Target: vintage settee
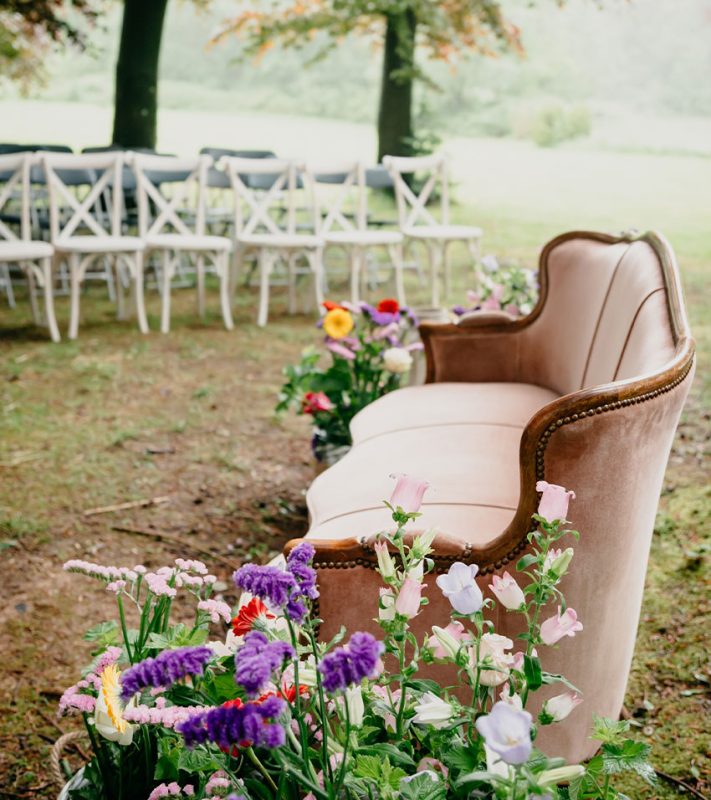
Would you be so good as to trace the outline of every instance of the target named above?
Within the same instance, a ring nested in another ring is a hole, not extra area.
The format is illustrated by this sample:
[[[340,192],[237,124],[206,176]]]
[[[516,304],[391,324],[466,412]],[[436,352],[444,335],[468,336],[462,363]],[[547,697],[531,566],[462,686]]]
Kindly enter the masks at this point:
[[[694,373],[694,344],[689,332],[674,254],[665,239],[656,233],[617,236],[575,231],[555,238],[543,249],[540,261],[541,296],[531,315],[517,320],[500,313],[479,312],[455,324],[424,323],[421,329],[427,360],[426,385],[400,389],[374,402],[352,420],[353,448],[342,460],[315,479],[307,495],[311,524],[306,538],[316,547],[315,563],[319,572],[322,638],[329,638],[341,627],[376,632],[379,577],[374,570],[373,534],[394,527],[382,502],[392,490],[391,473],[408,473],[430,481],[418,527],[436,529],[436,569],[445,571],[454,560],[479,564],[479,584],[488,597],[492,574],[510,570],[527,549],[526,537],[538,500],[535,483],[542,479],[574,489],[578,497],[570,506],[570,522],[582,533],[570,573],[563,578],[563,592],[585,627],[581,634],[541,653],[544,669],[562,673],[582,691],[585,702],[563,723],[543,729],[539,744],[546,752],[575,761],[591,756],[596,746],[588,739],[592,713],[614,717],[620,714],[633,652],[653,525],[665,469],[677,424]],[[418,635],[447,619],[449,606],[429,576],[427,593],[430,603],[413,622]],[[514,618],[497,606],[496,631],[515,635]],[[551,695],[565,690],[559,685],[544,689]]]

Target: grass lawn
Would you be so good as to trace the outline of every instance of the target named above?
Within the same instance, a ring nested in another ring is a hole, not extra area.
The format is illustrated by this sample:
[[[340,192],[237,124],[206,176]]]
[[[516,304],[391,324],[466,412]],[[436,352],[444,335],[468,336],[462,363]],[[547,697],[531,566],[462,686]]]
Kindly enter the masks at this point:
[[[23,297],[11,312],[0,298],[0,545],[6,601],[0,609],[0,643],[3,655],[0,688],[0,798],[55,797],[45,765],[51,741],[76,722],[54,718],[58,695],[88,660],[89,644],[81,641],[82,630],[112,614],[109,598],[88,580],[61,572],[62,560],[81,556],[104,563],[159,565],[179,554],[175,544],[149,534],[179,535],[216,567],[220,580],[227,581],[231,567],[247,559],[263,560],[307,527],[303,494],[312,476],[308,427],[302,419],[275,420],[272,410],[282,367],[315,339],[312,316],[286,317],[283,293],[278,292],[270,325],[263,331],[254,325],[256,296],[252,289],[239,292],[234,332],[222,329],[214,286],[209,294],[207,320],[197,319],[194,291],[177,289],[171,334],[157,334],[159,302],[154,291],[147,298],[152,334],[143,338],[132,323],[117,322],[100,286],[82,297],[84,317],[78,342],[53,345],[32,325]],[[709,790],[708,657],[704,634],[711,497],[704,465],[709,450],[711,322],[708,299],[711,252],[711,158],[613,153],[579,146],[543,151],[518,141],[458,139],[447,143],[458,171],[457,215],[485,228],[485,250],[534,264],[538,249],[550,236],[571,228],[659,227],[670,237],[679,257],[700,358],[696,382],[672,453],[654,537],[644,605],[627,704],[640,738],[652,744],[654,766],[707,794]],[[239,144],[310,156],[372,153],[370,131],[362,126],[299,119],[276,125],[273,119],[206,114],[163,112],[161,147],[185,153],[209,144]],[[66,140],[77,146],[103,141],[104,126],[95,108],[76,106],[73,118],[59,113],[50,133],[30,103],[16,108],[16,138]],[[170,499],[158,507],[85,516],[86,509],[156,496]],[[631,798],[672,798],[677,792],[662,782],[656,790],[626,783]],[[409,277],[410,303],[426,302],[426,293]],[[468,282],[462,269],[451,302],[461,301]],[[66,331],[68,302],[57,299],[60,330]],[[346,286],[335,283],[332,291],[337,298]]]

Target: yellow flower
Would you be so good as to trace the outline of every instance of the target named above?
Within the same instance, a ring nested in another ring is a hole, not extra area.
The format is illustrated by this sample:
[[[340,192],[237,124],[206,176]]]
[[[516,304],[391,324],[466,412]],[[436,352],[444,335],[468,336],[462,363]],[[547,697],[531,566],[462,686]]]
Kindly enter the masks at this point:
[[[131,744],[134,726],[128,723],[123,717],[123,706],[121,698],[120,672],[114,663],[106,667],[100,675],[101,687],[95,710],[95,727],[102,736],[121,745]]]
[[[354,321],[352,316],[347,310],[340,308],[334,308],[325,315],[323,323],[323,327],[328,336],[334,339],[341,339],[348,335],[352,330],[354,326]]]

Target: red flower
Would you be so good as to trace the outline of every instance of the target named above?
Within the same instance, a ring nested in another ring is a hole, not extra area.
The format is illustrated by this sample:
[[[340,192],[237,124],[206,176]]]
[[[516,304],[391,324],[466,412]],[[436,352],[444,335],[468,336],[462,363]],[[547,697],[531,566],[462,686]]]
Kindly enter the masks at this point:
[[[395,299],[390,298],[386,298],[381,300],[378,304],[377,309],[380,312],[395,314],[399,312],[400,308],[398,301]]]
[[[275,619],[275,616],[269,612],[266,606],[260,599],[255,597],[246,604],[241,607],[236,617],[233,618],[232,623],[233,633],[236,635],[244,635],[253,629],[255,623],[260,617],[266,620]]]
[[[330,300],[325,300],[322,304],[326,311],[330,311],[336,309],[341,309],[345,310],[343,306]]]
[[[306,414],[312,414],[320,412],[328,412],[333,410],[335,406],[324,392],[306,392],[302,401],[302,412]]]

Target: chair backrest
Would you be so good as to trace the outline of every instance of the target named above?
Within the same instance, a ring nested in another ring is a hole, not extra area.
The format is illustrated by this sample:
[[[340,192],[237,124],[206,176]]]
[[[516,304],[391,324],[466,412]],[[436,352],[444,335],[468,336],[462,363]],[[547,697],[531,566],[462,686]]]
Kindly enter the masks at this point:
[[[354,162],[336,166],[316,169],[314,177],[319,190],[320,205],[325,212],[320,228],[320,233],[325,234],[335,231],[363,231],[367,229],[368,221],[368,205],[366,171],[363,162]],[[324,185],[338,186],[327,192]]]
[[[205,217],[207,177],[213,159],[205,155],[191,158],[170,157],[131,153],[130,160],[137,181],[139,217],[139,231],[141,236],[149,236],[176,233],[184,235],[203,235],[205,231]]]
[[[249,159],[228,157],[220,162],[229,175],[235,196],[235,234],[237,238],[259,233],[278,234],[294,234],[305,225],[315,232],[319,230],[320,215],[314,189],[313,177],[305,165],[293,160],[264,158]],[[256,189],[247,183],[245,176],[268,178],[268,189]],[[308,220],[300,223],[305,210]]]
[[[541,384],[563,394],[612,382],[641,377],[657,370],[673,358],[677,344],[676,330],[686,327],[684,313],[675,298],[681,297],[676,267],[663,263],[663,254],[670,251],[669,247],[655,246],[654,240],[608,241],[569,234],[552,241],[544,251],[541,261],[545,296],[533,313],[534,317],[526,327],[521,357],[524,368],[528,363],[531,382]]]
[[[394,183],[400,228],[408,228],[418,226],[445,225],[449,224],[449,191],[447,158],[443,155],[437,154],[432,156],[416,157],[399,157],[387,156],[383,158],[383,164],[389,172]],[[430,201],[436,198],[436,191],[439,191],[440,220],[433,213]],[[418,187],[415,178],[416,174],[422,182]]]
[[[94,236],[101,237],[121,235],[123,199],[121,176],[124,159],[122,153],[86,154],[79,155],[50,152],[38,153],[42,170],[42,182],[46,183],[50,215],[50,237],[52,241],[77,236]]]
[[[33,154],[24,152],[13,154],[0,155],[0,240],[16,240],[20,238],[27,241],[30,237],[30,172],[35,159]],[[8,223],[15,225],[16,230],[10,227]]]

